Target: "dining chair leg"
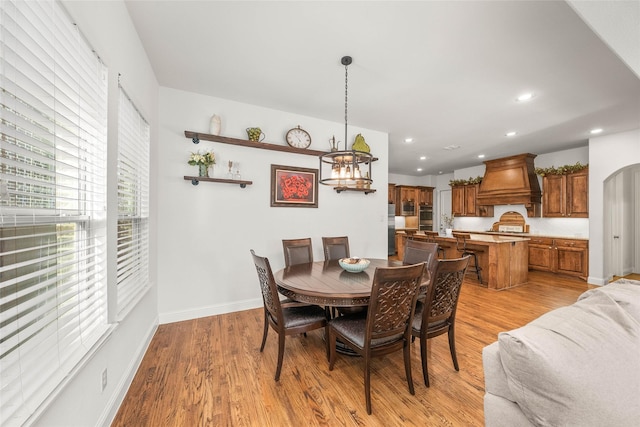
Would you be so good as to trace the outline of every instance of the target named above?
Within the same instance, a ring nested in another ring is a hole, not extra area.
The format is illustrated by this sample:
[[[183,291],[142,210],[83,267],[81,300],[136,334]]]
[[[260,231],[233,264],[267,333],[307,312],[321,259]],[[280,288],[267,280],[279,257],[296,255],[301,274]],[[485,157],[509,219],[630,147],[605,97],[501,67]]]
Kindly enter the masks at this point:
[[[264,311],[264,326],[262,342],[261,344],[260,351],[261,352],[263,351],[265,346],[266,340],[268,334],[269,326],[266,308]]]
[[[325,348],[327,360],[329,363],[330,359],[330,354],[329,335],[329,327],[328,322],[325,328],[324,332]]]
[[[279,379],[282,367],[283,361],[285,342],[285,335],[286,334],[283,333],[279,334],[278,347],[278,359],[276,372],[275,377],[275,381],[279,381]]]
[[[424,382],[426,387],[430,387],[428,374],[427,353],[427,338],[425,337],[420,339],[421,356],[423,373]]]
[[[366,356],[365,361],[364,378],[365,388],[365,392],[366,406],[367,412],[370,416],[372,413],[371,403],[370,388],[370,358]]]
[[[459,371],[459,368],[456,354],[455,343],[455,334],[454,325],[451,325],[448,332],[449,345],[453,363],[456,371]]]
[[[403,350],[404,354],[405,371],[406,373],[409,390],[411,395],[415,395],[415,392],[412,377],[411,364],[410,357],[411,351],[411,347],[408,341],[405,341]]]
[[[329,349],[329,371],[333,370],[334,365],[336,357],[336,336],[330,332],[327,334],[327,338],[328,342],[327,344]],[[330,329],[328,326],[326,328]]]

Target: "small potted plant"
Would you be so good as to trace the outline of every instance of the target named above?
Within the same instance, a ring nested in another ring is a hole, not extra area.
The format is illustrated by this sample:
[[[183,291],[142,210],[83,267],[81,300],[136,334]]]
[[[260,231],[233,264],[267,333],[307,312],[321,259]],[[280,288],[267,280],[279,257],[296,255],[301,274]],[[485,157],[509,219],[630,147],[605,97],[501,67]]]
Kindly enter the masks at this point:
[[[209,177],[209,168],[216,163],[215,155],[213,151],[209,151],[201,152],[199,151],[194,153],[192,152],[188,161],[188,164],[194,166],[199,166],[199,177]]]
[[[448,236],[452,236],[452,232],[454,223],[454,213],[450,214],[452,215],[442,214],[441,218],[443,226],[444,226],[446,235]]]

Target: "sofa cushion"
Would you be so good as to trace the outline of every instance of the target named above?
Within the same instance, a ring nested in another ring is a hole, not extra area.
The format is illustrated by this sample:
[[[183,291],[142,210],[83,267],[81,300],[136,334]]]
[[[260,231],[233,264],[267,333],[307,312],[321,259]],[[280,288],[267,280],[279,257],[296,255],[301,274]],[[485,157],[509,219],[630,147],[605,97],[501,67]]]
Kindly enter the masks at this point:
[[[640,323],[640,281],[625,279],[620,279],[617,281],[607,285],[592,289],[583,293],[582,295],[578,297],[578,301],[588,298],[594,294],[603,293],[607,295],[638,322]]]
[[[509,387],[526,416],[534,425],[551,426],[637,426],[640,418],[640,323],[630,315],[606,292],[594,292],[572,305],[552,311],[521,328],[499,334],[501,362],[507,374]],[[640,299],[640,294],[636,293],[636,305]]]

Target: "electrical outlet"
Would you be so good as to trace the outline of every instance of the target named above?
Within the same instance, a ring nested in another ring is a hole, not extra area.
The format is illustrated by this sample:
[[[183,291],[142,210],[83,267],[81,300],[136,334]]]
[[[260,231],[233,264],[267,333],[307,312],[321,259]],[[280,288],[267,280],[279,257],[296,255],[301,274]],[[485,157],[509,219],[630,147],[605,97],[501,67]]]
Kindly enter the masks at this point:
[[[108,380],[107,369],[108,368],[105,368],[102,373],[101,384],[101,391],[104,391],[107,385]]]

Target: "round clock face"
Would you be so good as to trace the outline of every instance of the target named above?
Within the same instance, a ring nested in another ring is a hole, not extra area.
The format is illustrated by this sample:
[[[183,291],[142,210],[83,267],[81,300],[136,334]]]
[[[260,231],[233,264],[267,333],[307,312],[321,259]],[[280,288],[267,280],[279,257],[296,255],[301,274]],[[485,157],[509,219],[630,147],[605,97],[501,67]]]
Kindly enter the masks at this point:
[[[304,130],[298,126],[298,127],[289,130],[286,135],[286,141],[291,147],[298,148],[308,148],[311,143],[311,138],[308,132]]]

